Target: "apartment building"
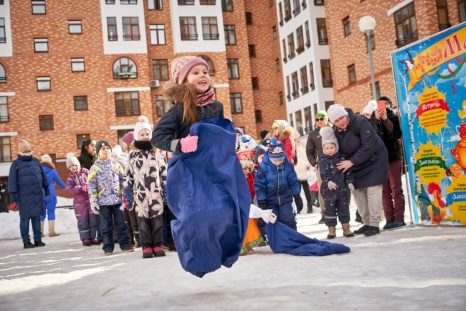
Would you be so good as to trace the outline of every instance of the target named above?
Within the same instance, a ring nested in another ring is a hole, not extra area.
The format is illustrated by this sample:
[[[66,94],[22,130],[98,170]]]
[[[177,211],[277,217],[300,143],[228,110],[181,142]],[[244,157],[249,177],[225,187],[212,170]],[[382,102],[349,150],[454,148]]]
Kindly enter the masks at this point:
[[[252,1],[178,0],[87,0],[77,1],[37,0],[0,0],[0,176],[7,176],[11,160],[16,158],[18,138],[31,141],[36,158],[45,153],[51,154],[62,177],[66,174],[64,159],[68,152],[80,150],[82,140],[107,138],[116,145],[127,131],[132,130],[139,115],[146,115],[154,125],[172,104],[162,99],[163,84],[171,79],[170,64],[174,58],[186,55],[197,55],[209,62],[217,98],[225,105],[225,116],[256,139],[261,130],[270,128],[273,120],[286,118],[286,106],[283,100],[283,76],[276,68],[276,60],[280,58],[279,40],[273,30],[278,26],[275,4],[270,1]]]
[[[334,102],[333,91],[333,85],[329,53],[326,17],[323,0],[286,0],[277,2],[277,14],[279,22],[279,30],[282,58],[278,61],[282,63],[287,107],[287,118],[290,124],[302,135],[306,135],[314,129],[315,122],[314,117],[318,110],[325,110]]]
[[[372,93],[368,47],[366,36],[358,27],[359,20],[366,15],[375,18],[376,24],[373,34],[370,38],[372,51],[375,81],[376,99],[381,95],[386,95],[394,100],[394,106],[397,106],[391,61],[390,52],[457,24],[466,21],[466,0],[380,0],[374,1],[354,0],[346,1],[325,1],[326,18],[329,43],[335,101],[351,108],[356,112],[360,112],[372,97]]]

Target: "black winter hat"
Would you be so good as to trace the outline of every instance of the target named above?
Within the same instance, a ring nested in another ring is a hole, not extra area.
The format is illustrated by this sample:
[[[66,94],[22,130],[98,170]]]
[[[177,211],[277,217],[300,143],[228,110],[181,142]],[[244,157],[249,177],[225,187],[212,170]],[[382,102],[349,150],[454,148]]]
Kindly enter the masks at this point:
[[[265,136],[269,133],[267,130],[263,130],[260,132],[260,136],[262,140],[266,137]]]
[[[259,164],[258,160],[259,156],[265,154],[267,150],[267,148],[261,145],[259,145],[255,147],[256,153],[254,157],[254,164]]]
[[[97,140],[96,147],[96,153],[98,154],[102,146],[109,146],[110,148],[110,150],[112,150],[112,146],[110,142],[106,140],[99,140],[98,142]]]
[[[382,96],[377,100],[388,102],[390,106],[391,109],[392,107],[392,100],[387,96]]]

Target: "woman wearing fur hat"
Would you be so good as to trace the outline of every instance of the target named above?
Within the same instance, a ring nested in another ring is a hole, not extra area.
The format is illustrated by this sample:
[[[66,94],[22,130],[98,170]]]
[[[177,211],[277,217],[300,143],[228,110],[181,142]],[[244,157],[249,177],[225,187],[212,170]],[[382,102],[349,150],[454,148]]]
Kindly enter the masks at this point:
[[[32,150],[30,144],[25,140],[20,140],[18,147],[18,158],[11,163],[9,175],[8,191],[10,195],[10,202],[17,205],[19,209],[21,236],[24,244],[24,248],[31,248],[45,246],[41,239],[40,222],[40,216],[45,213],[45,207],[44,192],[47,198],[49,195],[49,182],[38,160],[32,156]],[[34,244],[30,243],[29,230],[29,222],[31,222],[34,236]]]
[[[57,197],[54,185],[55,182],[61,189],[66,189],[66,184],[62,181],[56,170],[51,158],[48,154],[44,154],[41,158],[41,165],[45,174],[46,174],[49,184],[50,196],[45,199],[45,206],[46,214],[40,215],[41,227],[41,233],[44,237],[44,221],[47,216],[48,220],[49,232],[49,237],[59,236],[61,234],[55,231],[55,211],[57,203]]]
[[[293,127],[290,127],[287,121],[283,120],[275,120],[272,125],[273,137],[274,137],[283,144],[288,159],[291,163],[295,163],[295,146],[294,141],[292,137],[294,131]]]
[[[88,192],[87,179],[89,171],[81,166],[74,153],[68,153],[66,160],[66,165],[69,171],[69,175],[66,184],[66,189],[72,193],[74,197],[73,202],[74,210],[77,221],[77,225],[80,238],[84,246],[99,245],[100,243],[96,237],[97,216],[92,212],[90,207],[89,196]]]
[[[164,86],[164,98],[174,101],[173,107],[168,111],[164,115],[157,124],[153,132],[151,142],[155,147],[165,151],[189,153],[197,151],[198,136],[190,136],[189,132],[191,125],[198,121],[211,118],[224,118],[224,113],[223,106],[220,102],[216,101],[214,91],[211,85],[211,81],[208,64],[201,57],[186,56],[173,60],[171,69],[173,82],[167,82]]]
[[[133,190],[133,203],[137,216],[140,242],[142,246],[143,258],[162,257],[165,253],[162,247],[163,239],[163,217],[164,205],[162,195],[162,184],[166,179],[166,162],[163,154],[157,152],[150,142],[152,129],[146,116],[140,116],[134,130],[134,141],[131,149],[129,153],[129,163],[125,171],[126,185]]]
[[[353,195],[364,225],[353,233],[357,234],[363,234],[366,236],[372,236],[380,233],[379,224],[381,220],[382,202],[382,190],[383,184],[387,181],[388,163],[388,154],[384,144],[365,117],[355,114],[350,108],[345,108],[339,104],[335,104],[330,106],[327,112],[330,120],[335,126],[334,132],[339,144],[340,151],[347,160],[342,161],[336,166],[344,172],[350,171],[354,179],[354,188]]]
[[[323,127],[320,131],[322,142],[323,154],[319,162],[319,170],[322,182],[321,187],[321,193],[325,203],[325,222],[329,231],[327,238],[332,239],[336,237],[336,233],[337,215],[343,229],[343,235],[347,237],[353,237],[354,235],[349,228],[350,214],[349,210],[350,196],[349,190],[354,190],[353,181],[350,173],[345,173],[338,169],[337,164],[346,159],[339,152],[339,145],[331,127]]]
[[[296,149],[297,160],[295,166],[295,170],[297,174],[299,181],[300,185],[304,192],[307,202],[307,213],[313,213],[313,205],[316,201],[317,198],[312,196],[307,179],[308,171],[312,169],[307,159],[305,148],[300,140],[300,135],[298,131],[296,131],[292,134],[295,143]],[[302,209],[297,211],[298,215]]]

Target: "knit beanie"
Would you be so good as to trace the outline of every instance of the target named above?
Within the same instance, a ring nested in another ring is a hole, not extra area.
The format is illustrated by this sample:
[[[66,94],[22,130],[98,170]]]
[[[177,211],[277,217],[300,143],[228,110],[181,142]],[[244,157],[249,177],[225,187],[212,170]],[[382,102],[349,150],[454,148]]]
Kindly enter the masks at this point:
[[[129,146],[130,146],[134,139],[134,134],[132,131],[127,133],[122,137],[122,141],[128,145]]]
[[[315,117],[318,118],[324,118],[328,121],[329,118],[327,112],[323,110],[322,111],[318,111]]]
[[[260,145],[256,147],[256,153],[254,159],[254,164],[259,164],[258,160],[259,156],[263,155],[267,152],[267,148],[264,146]]]
[[[119,145],[117,145],[113,147],[112,150],[111,156],[115,159],[123,152],[121,146]]]
[[[392,101],[388,96],[382,96],[377,100],[388,102],[390,106],[391,109],[393,104]]]
[[[283,160],[285,157],[285,150],[283,144],[274,137],[272,137],[271,140],[271,142],[268,149],[268,154],[271,161],[276,160],[276,161]]]
[[[327,112],[330,122],[334,124],[336,119],[337,119],[343,116],[347,116],[349,114],[341,104],[333,104],[328,108]]]
[[[198,65],[204,65],[208,70],[209,68],[207,62],[203,59],[199,57],[193,56],[185,56],[183,57],[177,58],[172,61],[171,72],[173,81],[178,84],[181,85],[184,81],[192,68]]]
[[[260,132],[260,136],[262,140],[265,139],[266,135],[270,132],[266,130],[263,130]]]
[[[28,141],[24,140],[20,140],[18,144],[18,153],[21,154],[22,154],[27,151],[31,151],[32,150],[30,145]]]
[[[99,154],[99,152],[102,146],[109,146],[111,151],[112,149],[112,147],[109,141],[105,140],[99,140],[98,142],[97,140],[96,147],[96,153]]]
[[[151,133],[152,131],[151,125],[148,122],[148,118],[145,116],[140,116],[138,119],[138,121],[135,126],[133,135],[134,139],[139,141],[139,134],[141,130],[146,129]]]
[[[370,100],[366,106],[364,108],[362,112],[362,114],[368,114],[372,115],[372,114],[377,108],[377,101],[373,100]]]
[[[319,132],[322,140],[322,147],[323,147],[327,144],[334,144],[336,148],[335,151],[335,153],[337,153],[339,149],[339,145],[337,139],[334,134],[334,132],[332,128],[328,126],[324,127],[322,127]],[[323,149],[324,154],[325,153],[325,149]]]
[[[74,166],[75,164],[78,168],[78,172],[79,171],[81,166],[79,161],[73,152],[67,154],[66,163],[67,168],[70,169],[70,167]]]
[[[50,156],[51,155],[45,154],[44,153],[41,157],[41,162],[48,162],[52,163],[53,162]]]

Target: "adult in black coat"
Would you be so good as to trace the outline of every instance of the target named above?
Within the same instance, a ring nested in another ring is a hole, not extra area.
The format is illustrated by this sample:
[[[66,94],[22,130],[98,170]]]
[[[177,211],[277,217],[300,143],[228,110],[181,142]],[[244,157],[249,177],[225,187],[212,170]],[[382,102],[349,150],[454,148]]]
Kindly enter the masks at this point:
[[[364,225],[353,233],[371,236],[380,233],[379,228],[379,224],[381,220],[382,202],[382,193],[383,185],[388,179],[388,155],[387,150],[383,142],[367,119],[363,116],[357,115],[349,108],[345,108],[339,104],[335,104],[330,106],[327,112],[330,120],[335,125],[335,135],[337,138],[341,152],[348,160],[339,163],[338,168],[344,171],[350,170],[354,178],[354,188],[353,195]]]

